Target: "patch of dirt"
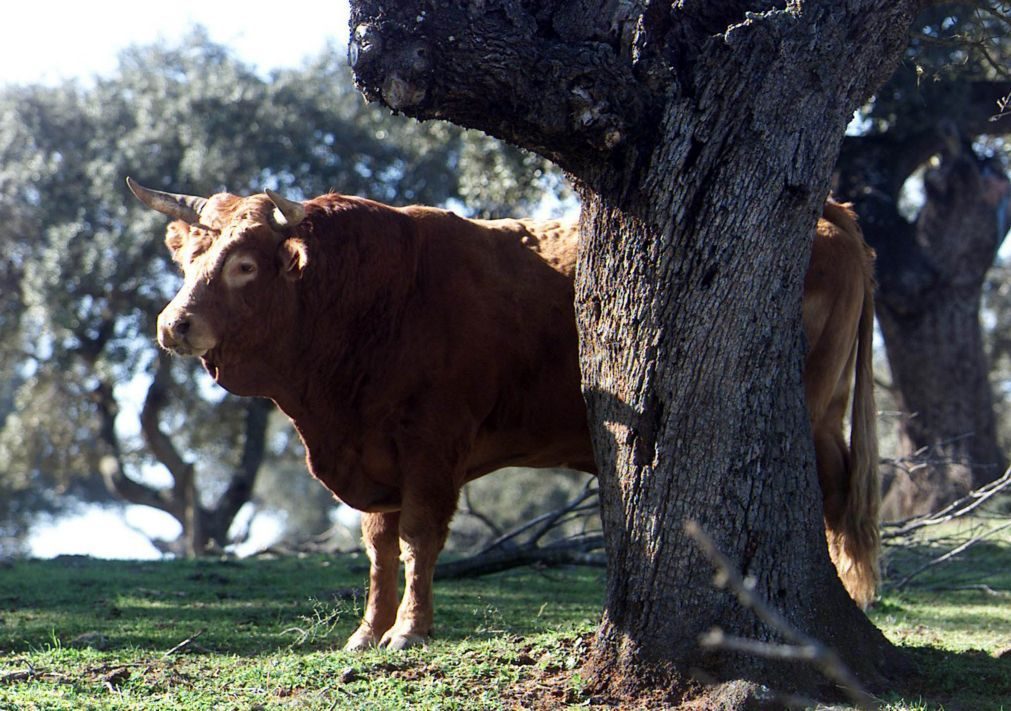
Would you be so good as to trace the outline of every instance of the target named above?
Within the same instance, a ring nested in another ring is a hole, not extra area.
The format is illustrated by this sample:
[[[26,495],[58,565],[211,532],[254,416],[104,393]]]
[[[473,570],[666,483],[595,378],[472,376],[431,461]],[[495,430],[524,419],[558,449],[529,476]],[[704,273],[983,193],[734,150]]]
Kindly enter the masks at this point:
[[[600,693],[588,686],[581,667],[587,658],[595,634],[589,633],[582,636],[562,641],[556,648],[539,652],[531,648],[521,649],[513,663],[524,668],[518,681],[507,689],[501,698],[505,708],[528,711],[550,711],[569,705],[599,711],[614,709],[633,711],[656,711],[673,708],[668,694],[662,691],[641,689],[632,694]],[[571,660],[579,660],[575,664]]]

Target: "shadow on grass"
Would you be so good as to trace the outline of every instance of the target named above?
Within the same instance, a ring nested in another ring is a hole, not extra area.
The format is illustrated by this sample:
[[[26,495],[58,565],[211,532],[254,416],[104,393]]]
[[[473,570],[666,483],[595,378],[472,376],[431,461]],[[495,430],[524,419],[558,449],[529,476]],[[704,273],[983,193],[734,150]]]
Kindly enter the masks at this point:
[[[987,540],[981,540],[959,552],[959,548],[978,535],[981,525],[940,527],[905,545],[885,548],[883,598],[872,610],[872,618],[908,655],[918,672],[894,693],[906,704],[902,708],[942,708],[946,710],[1011,709],[1011,541],[1006,534]],[[950,558],[933,565],[945,555]],[[983,525],[995,525],[984,519]]]
[[[901,546],[886,546],[882,562],[885,579],[884,590],[893,592],[920,588],[953,589],[961,587],[978,586],[1011,591],[1011,533],[996,540],[981,540],[959,553],[956,548],[965,544],[971,537],[971,533],[962,533]],[[948,555],[952,557],[943,562],[935,563],[942,557]]]
[[[258,656],[279,653],[306,654],[322,650],[339,650],[358,623],[364,592],[360,558],[312,556],[303,558],[137,562],[99,560],[75,557],[43,561],[20,561],[0,570],[0,654],[18,654],[60,647],[89,646],[103,652],[142,650],[148,654],[164,654],[182,641],[196,636],[192,649],[239,656]],[[574,619],[583,621],[599,614],[603,582],[599,571],[554,571],[544,574],[528,570],[490,576],[477,580],[436,584],[436,640],[483,639],[502,634],[527,634],[562,627]]]
[[[90,645],[103,651],[122,649],[144,649],[164,652],[199,632],[200,647],[235,654],[256,654],[287,647],[299,638],[297,630],[318,621],[321,608],[338,609],[350,630],[362,581],[348,574],[343,559],[217,560],[138,562],[65,557],[44,561],[20,561],[0,571],[0,652],[16,653],[62,646],[76,646],[83,635]]]
[[[916,674],[908,679],[902,688],[893,690],[895,695],[887,700],[893,703],[900,701],[912,708],[942,708],[948,711],[980,711],[1008,709],[1011,701],[1011,652],[997,657],[980,650],[950,651],[928,646],[918,647],[906,646],[901,648],[909,657],[916,668]]]

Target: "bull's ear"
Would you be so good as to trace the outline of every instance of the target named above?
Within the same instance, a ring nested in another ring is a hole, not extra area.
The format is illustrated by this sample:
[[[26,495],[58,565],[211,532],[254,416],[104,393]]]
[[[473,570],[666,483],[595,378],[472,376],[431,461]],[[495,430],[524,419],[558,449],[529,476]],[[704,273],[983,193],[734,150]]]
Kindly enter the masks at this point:
[[[182,265],[182,252],[189,234],[189,225],[181,221],[174,221],[167,226],[165,242],[175,262]]]
[[[283,241],[279,247],[279,255],[283,275],[288,279],[293,281],[301,278],[304,269],[308,263],[308,253],[306,245],[304,241],[294,238],[290,238]]]

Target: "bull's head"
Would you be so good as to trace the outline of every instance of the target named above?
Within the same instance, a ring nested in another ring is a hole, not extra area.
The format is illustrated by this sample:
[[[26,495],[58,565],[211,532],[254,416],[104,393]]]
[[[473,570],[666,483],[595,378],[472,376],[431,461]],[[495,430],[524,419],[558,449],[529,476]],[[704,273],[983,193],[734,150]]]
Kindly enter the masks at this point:
[[[245,198],[221,192],[208,198],[149,190],[127,177],[129,189],[145,205],[175,219],[167,228],[166,244],[184,273],[184,285],[158,317],[157,336],[160,346],[177,354],[201,357],[216,377],[217,366],[241,362],[275,326],[271,321],[291,316],[283,312],[286,295],[290,297],[292,281],[299,277],[306,263],[305,244],[293,234],[306,215],[304,206],[270,191]]]

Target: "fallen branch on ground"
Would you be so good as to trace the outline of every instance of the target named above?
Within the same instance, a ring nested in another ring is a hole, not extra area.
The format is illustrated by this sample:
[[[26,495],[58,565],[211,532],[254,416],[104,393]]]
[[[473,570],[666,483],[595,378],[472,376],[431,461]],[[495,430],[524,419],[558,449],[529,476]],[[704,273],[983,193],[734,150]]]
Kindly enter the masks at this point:
[[[529,565],[584,565],[600,567],[606,567],[606,559],[603,554],[592,552],[603,548],[603,536],[589,536],[567,540],[541,547],[537,546],[527,546],[506,550],[494,550],[463,559],[437,564],[435,578],[439,580],[481,576]]]
[[[544,544],[540,543],[550,534],[558,531],[568,523],[595,515],[598,509],[598,491],[595,481],[590,480],[578,494],[559,508],[536,517],[497,537],[476,554],[463,559],[441,563],[436,567],[435,578],[440,579],[475,577],[529,565],[586,565],[602,567],[606,565],[603,536],[597,533],[585,533]]]
[[[907,575],[898,582],[889,586],[897,590],[903,589],[911,580],[930,569],[947,561],[966,551],[973,546],[992,537],[997,533],[1006,529],[1011,528],[1011,521],[996,528],[974,537],[951,550],[931,560]]]
[[[903,590],[918,576],[965,553],[976,545],[992,539],[1000,532],[1011,527],[1011,523],[990,527],[982,524],[957,530],[943,529],[943,535],[922,536],[929,528],[956,521],[973,513],[979,513],[983,505],[994,500],[998,494],[1011,491],[1011,467],[1001,477],[973,491],[936,511],[881,525],[881,539],[888,547],[888,560],[893,568],[906,568],[909,572],[892,574],[892,578],[903,575],[898,581],[884,580],[882,589]]]

